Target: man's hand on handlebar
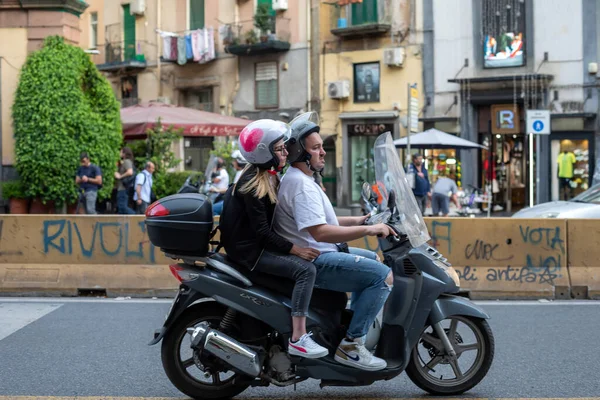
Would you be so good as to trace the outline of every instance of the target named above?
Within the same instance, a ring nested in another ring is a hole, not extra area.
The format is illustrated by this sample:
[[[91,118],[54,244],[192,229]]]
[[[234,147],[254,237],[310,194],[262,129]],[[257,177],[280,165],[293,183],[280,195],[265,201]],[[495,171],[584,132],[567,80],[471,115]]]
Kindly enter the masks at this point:
[[[371,225],[367,227],[367,235],[372,236],[385,237],[392,236],[397,236],[397,234],[394,229],[389,226],[389,225],[382,223],[374,225]]]

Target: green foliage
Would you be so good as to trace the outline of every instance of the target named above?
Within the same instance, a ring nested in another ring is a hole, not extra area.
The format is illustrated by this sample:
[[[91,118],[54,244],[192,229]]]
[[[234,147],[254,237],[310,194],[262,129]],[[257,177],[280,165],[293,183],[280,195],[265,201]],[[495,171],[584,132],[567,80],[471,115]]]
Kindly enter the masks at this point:
[[[182,172],[172,172],[162,175],[160,179],[162,180],[160,187],[160,191],[155,192],[158,198],[168,196],[176,193],[183,185],[186,179],[190,176],[194,176],[194,178],[198,175],[202,175],[201,173],[193,171],[186,171]],[[156,177],[154,181],[156,187]]]
[[[169,173],[168,170],[179,165],[181,160],[176,158],[172,148],[173,143],[182,137],[183,129],[175,129],[172,125],[164,129],[159,118],[152,128],[147,130],[147,139],[134,141],[128,144],[134,154],[136,169],[141,170],[144,168],[147,161],[152,161],[156,167],[153,180],[153,189],[158,199],[159,198],[175,193],[183,183],[187,175],[183,179],[177,188],[173,190],[179,180],[175,179],[175,184],[170,176],[177,173]]]
[[[3,198],[8,199],[14,198],[15,199],[23,199],[27,198],[26,193],[26,188],[24,184],[20,181],[7,181],[2,183],[2,192]]]
[[[272,21],[272,17],[270,14],[270,6],[266,3],[262,3],[257,5],[256,11],[254,17],[254,26],[260,30],[261,34],[265,34],[269,31],[273,31]]]
[[[230,177],[232,183],[232,178],[235,174],[236,171],[234,170],[232,162],[233,162],[233,158],[230,156],[235,149],[234,142],[229,140],[225,141],[218,140],[214,140],[213,145],[214,149],[210,151],[210,154],[217,157],[220,157],[224,160],[226,169]]]
[[[114,95],[109,83],[98,71],[86,53],[80,48],[65,43],[59,35],[46,38],[42,49],[29,55],[21,71],[12,111],[15,138],[16,168],[26,188],[26,196],[33,198],[40,198],[43,202],[54,201],[58,204],[74,201],[77,197],[77,188],[74,182],[75,173],[79,165],[79,156],[82,151],[88,152],[91,162],[100,166],[103,173],[103,187],[98,194],[101,199],[109,197],[112,190],[122,137],[120,117],[120,106]]]

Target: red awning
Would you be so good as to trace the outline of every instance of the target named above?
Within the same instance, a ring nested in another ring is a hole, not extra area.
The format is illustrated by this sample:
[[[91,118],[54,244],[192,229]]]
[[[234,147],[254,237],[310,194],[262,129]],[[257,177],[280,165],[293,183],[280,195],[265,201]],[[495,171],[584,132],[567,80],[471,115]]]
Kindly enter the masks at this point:
[[[121,116],[123,135],[127,138],[146,136],[146,130],[152,128],[160,116],[163,127],[173,126],[177,128],[183,128],[183,136],[194,137],[227,136],[238,135],[245,126],[251,122],[250,120],[222,115],[215,113],[203,111],[156,102],[149,102],[121,109]]]

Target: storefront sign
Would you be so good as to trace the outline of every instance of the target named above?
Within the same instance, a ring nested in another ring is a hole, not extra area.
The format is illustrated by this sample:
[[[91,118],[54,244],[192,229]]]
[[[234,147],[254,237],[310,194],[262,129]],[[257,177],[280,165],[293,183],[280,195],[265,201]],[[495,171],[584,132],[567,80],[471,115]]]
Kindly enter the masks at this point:
[[[348,127],[348,134],[351,136],[377,136],[388,131],[393,133],[394,124],[350,124]]]
[[[520,117],[518,107],[512,104],[508,105],[491,105],[492,117],[492,134],[516,134],[520,133]]]

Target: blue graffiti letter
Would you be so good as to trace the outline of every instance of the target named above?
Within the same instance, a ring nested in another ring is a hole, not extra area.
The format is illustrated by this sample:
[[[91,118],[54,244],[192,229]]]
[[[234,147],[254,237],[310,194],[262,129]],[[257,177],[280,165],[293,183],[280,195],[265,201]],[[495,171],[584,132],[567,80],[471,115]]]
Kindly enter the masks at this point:
[[[135,256],[141,258],[143,258],[143,252],[142,243],[144,242],[139,242],[138,247],[138,251],[129,251],[128,245],[129,239],[129,224],[127,221],[125,224],[125,241],[126,257]],[[144,225],[144,221],[139,224]]]
[[[122,231],[120,223],[116,222],[109,222],[111,223],[105,222],[107,223],[99,223],[100,227],[99,226],[100,234],[100,243],[104,253],[110,256],[114,256],[119,253],[122,246]],[[105,246],[104,238],[103,233],[103,229],[108,226],[113,226],[118,228],[119,241],[117,249],[114,251],[108,251]]]
[[[446,222],[432,221],[432,236],[434,244],[434,247],[437,247],[440,239],[447,241],[448,245],[448,253],[451,253],[451,228],[452,222]],[[437,233],[437,227],[442,228],[446,228],[446,236],[439,236]]]
[[[94,225],[93,233],[89,248],[89,250],[85,248],[82,239],[80,232],[78,228],[78,225],[74,222],[74,226],[79,242],[81,251],[84,257],[91,258],[93,254],[97,229],[98,229],[98,224],[97,221]]]
[[[54,220],[44,221],[44,233],[43,238],[44,248],[44,252],[47,253],[49,252],[49,247],[53,247],[63,254],[65,253],[65,239],[62,237],[60,237],[63,231],[65,226],[66,220]],[[58,226],[57,231],[50,236],[49,233],[49,228],[53,226]],[[54,243],[55,239],[59,238],[59,244]]]

